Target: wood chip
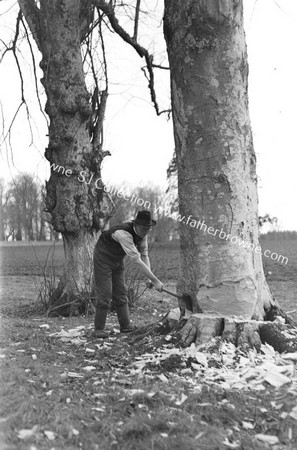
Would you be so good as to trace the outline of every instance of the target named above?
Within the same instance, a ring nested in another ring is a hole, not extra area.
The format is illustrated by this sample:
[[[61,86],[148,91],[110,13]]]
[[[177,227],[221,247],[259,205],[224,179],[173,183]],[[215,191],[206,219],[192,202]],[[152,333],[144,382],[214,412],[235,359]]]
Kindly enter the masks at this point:
[[[277,436],[272,435],[256,434],[255,437],[257,439],[261,441],[261,442],[265,442],[271,445],[274,445],[279,443],[279,440]]]
[[[96,367],[94,366],[85,366],[87,367],[83,367],[83,371],[84,370],[88,372],[93,371],[91,370],[96,370]]]
[[[38,429],[38,425],[36,425],[31,429],[23,429],[18,432],[17,437],[22,440],[25,440],[31,438],[33,436],[34,436]]]
[[[288,377],[280,373],[270,373],[265,376],[264,380],[274,387],[279,387],[291,381]]]
[[[51,431],[44,431],[44,433],[48,440],[54,440],[56,437],[55,433]]]

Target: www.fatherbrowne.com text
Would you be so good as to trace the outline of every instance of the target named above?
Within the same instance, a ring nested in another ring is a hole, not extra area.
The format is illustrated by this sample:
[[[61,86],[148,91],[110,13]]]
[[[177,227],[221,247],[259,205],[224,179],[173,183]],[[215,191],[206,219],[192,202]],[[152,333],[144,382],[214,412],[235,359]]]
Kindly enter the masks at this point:
[[[166,217],[170,217],[180,223],[182,223],[203,232],[238,245],[249,250],[283,264],[288,264],[288,258],[278,254],[269,250],[262,251],[261,246],[256,246],[252,243],[244,240],[237,236],[226,233],[223,228],[220,229],[205,225],[204,220],[197,220],[191,215],[187,216],[182,216],[177,213],[172,213],[170,205],[160,206],[152,205],[150,201],[145,200],[133,193],[127,192],[127,188],[124,186],[111,186],[104,184],[101,178],[94,179],[94,175],[89,175],[84,171],[80,171],[77,178],[79,182],[89,185],[92,183],[96,189],[102,189],[111,196],[116,196],[125,200],[144,209],[151,210],[153,209],[154,214],[162,214]],[[73,171],[62,166],[56,165],[53,162],[50,167],[55,172],[57,172],[69,177],[73,175]]]

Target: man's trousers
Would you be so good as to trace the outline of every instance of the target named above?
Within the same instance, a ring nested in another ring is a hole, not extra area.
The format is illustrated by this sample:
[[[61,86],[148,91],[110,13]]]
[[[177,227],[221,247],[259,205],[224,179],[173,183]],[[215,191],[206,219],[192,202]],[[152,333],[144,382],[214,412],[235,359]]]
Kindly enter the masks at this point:
[[[94,277],[95,299],[95,306],[99,308],[108,309],[110,305],[110,300],[112,300],[114,306],[119,307],[128,304],[127,291],[125,282],[124,265],[124,258],[110,255],[107,248],[99,241],[98,241],[95,248],[94,255]]]

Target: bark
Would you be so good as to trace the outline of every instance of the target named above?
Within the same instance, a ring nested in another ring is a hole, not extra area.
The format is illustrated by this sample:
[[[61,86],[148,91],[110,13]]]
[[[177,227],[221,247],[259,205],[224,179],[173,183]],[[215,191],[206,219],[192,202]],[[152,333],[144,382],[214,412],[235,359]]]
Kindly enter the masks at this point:
[[[45,155],[52,166],[50,179],[46,184],[46,210],[51,216],[51,222],[56,232],[62,232],[66,260],[65,271],[52,301],[51,310],[66,315],[69,306],[74,304],[81,299],[81,294],[91,273],[90,256],[95,242],[109,212],[109,205],[103,190],[101,179],[101,163],[104,156],[101,135],[91,142],[90,128],[93,122],[93,112],[90,97],[86,87],[81,52],[82,33],[86,33],[88,17],[92,21],[92,14],[83,14],[85,2],[78,0],[40,0],[40,8],[34,8],[34,21],[30,15],[32,1],[21,1],[26,19],[42,53],[41,67],[44,75],[41,81],[45,89],[47,100],[45,110],[50,119],[49,132],[49,143]],[[101,130],[104,116],[104,107],[101,113]],[[107,93],[105,93],[103,103],[105,107]],[[61,311],[57,308],[61,304]]]
[[[164,32],[167,44],[171,73],[171,88],[174,132],[177,160],[180,215],[185,217],[180,227],[181,273],[178,291],[190,294],[193,300],[193,310],[198,313],[198,304],[205,313],[215,313],[225,317],[232,315],[253,318],[262,319],[272,304],[276,304],[271,295],[264,276],[260,251],[257,215],[258,202],[257,193],[256,158],[254,152],[248,106],[248,71],[246,47],[243,26],[243,11],[242,0],[165,0]],[[253,251],[237,243],[243,241],[258,250]]]
[[[93,274],[93,250],[98,236],[82,233],[75,237],[69,237],[64,234],[63,242],[66,261],[66,266],[64,274],[52,299],[48,314],[52,316],[59,315],[75,315],[88,312],[92,306]]]

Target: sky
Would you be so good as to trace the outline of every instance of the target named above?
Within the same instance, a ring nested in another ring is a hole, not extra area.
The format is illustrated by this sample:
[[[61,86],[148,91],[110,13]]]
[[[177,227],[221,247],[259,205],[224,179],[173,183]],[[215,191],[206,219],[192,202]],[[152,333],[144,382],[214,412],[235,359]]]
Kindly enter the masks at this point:
[[[297,163],[295,131],[295,110],[297,102],[297,60],[296,55],[297,33],[297,2],[290,0],[244,0],[246,33],[249,67],[249,100],[259,183],[259,215],[267,213],[278,218],[280,229],[297,230],[297,210],[294,206],[297,189],[297,178],[295,174]],[[134,51],[121,41],[119,37],[113,36],[108,43],[108,57],[111,64],[109,71],[110,92],[106,115],[104,136],[105,148],[113,154],[104,160],[102,173],[105,183],[120,184],[125,181],[129,186],[144,185],[167,186],[166,169],[173,154],[174,144],[172,123],[166,115],[157,116],[151,104],[146,80],[140,68],[145,64]],[[47,142],[47,126],[45,118],[41,116],[34,92],[33,78],[28,55],[21,61],[25,69],[25,92],[28,99],[32,116],[33,143],[28,129],[25,108],[15,122],[10,141],[13,153],[7,143],[1,142],[1,176],[8,180],[21,171],[27,171],[44,180],[49,178],[49,164],[43,155]],[[0,95],[4,134],[20,100],[20,82],[12,56],[8,56],[0,66]],[[165,43],[162,39],[162,27],[161,16],[157,17],[141,30],[144,41],[160,62],[164,56]],[[169,71],[157,71],[157,93],[160,106],[166,110],[169,106]],[[2,40],[8,36],[14,23],[8,15],[1,15],[14,2],[3,0],[0,4],[0,23]]]

